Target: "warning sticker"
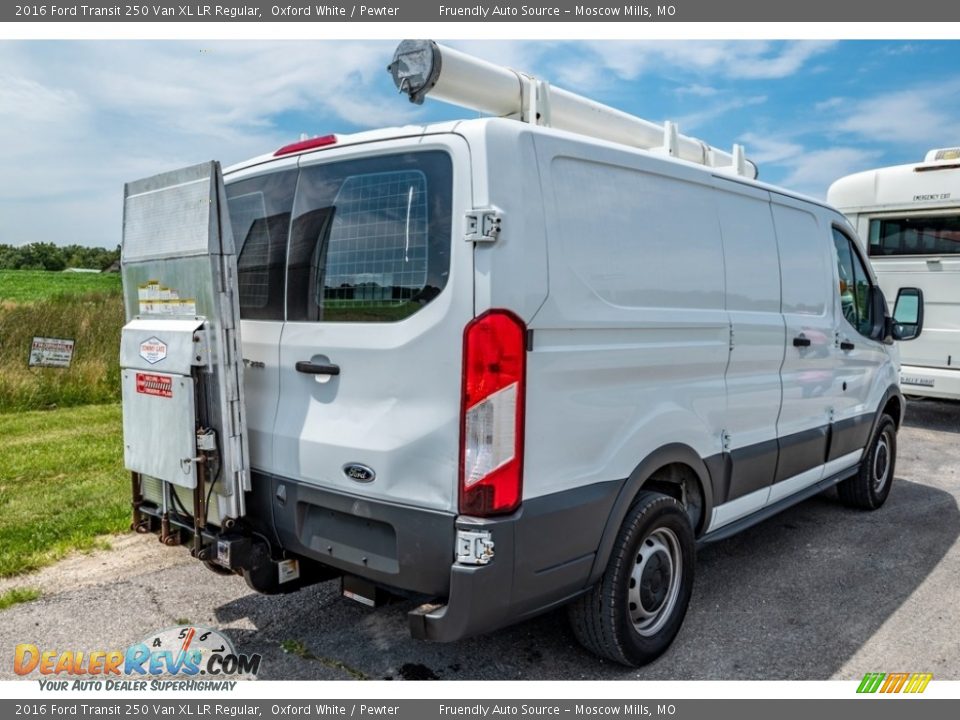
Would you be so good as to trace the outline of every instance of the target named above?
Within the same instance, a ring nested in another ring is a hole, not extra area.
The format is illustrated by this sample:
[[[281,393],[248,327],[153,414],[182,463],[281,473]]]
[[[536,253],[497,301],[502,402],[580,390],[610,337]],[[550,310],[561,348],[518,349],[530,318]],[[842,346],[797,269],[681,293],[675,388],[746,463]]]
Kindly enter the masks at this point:
[[[196,315],[196,300],[192,298],[180,298],[177,290],[160,284],[159,280],[150,280],[146,283],[138,286],[138,306],[140,315]]]
[[[173,387],[172,382],[173,378],[169,376],[143,373],[136,373],[136,390],[138,393],[160,397],[169,398],[173,398]]]
[[[167,354],[167,345],[158,338],[154,336],[141,343],[139,347],[139,355],[150,364],[154,364],[166,358]]]

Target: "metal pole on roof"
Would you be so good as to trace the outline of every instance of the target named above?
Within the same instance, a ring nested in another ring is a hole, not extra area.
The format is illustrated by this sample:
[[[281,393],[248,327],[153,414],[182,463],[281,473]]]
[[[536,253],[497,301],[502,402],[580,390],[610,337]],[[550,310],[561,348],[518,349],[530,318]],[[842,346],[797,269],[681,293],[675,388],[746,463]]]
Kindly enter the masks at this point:
[[[507,117],[664,154],[715,168],[724,172],[753,178],[757,177],[757,166],[745,157],[742,146],[735,145],[732,152],[720,150],[700,140],[678,133],[675,123],[657,124],[549,84],[526,73],[500,66],[428,40],[406,40],[400,43],[388,68],[399,91],[408,95],[410,101],[419,104],[427,97],[499,117]]]

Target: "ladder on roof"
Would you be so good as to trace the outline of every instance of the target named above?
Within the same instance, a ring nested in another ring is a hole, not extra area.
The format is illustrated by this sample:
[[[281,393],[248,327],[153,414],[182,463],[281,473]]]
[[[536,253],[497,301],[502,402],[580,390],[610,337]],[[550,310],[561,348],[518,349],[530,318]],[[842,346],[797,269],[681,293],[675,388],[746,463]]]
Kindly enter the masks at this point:
[[[720,150],[698,139],[680,134],[677,125],[668,121],[662,126],[554,86],[529,74],[499,66],[428,40],[406,40],[400,43],[388,68],[399,91],[408,95],[412,103],[420,104],[428,94],[433,98],[481,112],[543,126],[565,130],[658,153],[714,168],[721,172],[753,179],[758,176],[757,166],[745,156],[743,145],[735,145],[731,152]]]

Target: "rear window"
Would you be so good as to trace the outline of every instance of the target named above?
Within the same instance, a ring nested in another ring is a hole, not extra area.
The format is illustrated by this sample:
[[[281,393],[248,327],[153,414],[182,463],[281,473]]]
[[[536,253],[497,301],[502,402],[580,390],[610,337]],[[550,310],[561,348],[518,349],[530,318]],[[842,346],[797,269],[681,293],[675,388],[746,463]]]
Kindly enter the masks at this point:
[[[246,319],[283,320],[285,274],[287,241],[297,176],[296,169],[230,183],[226,188],[230,221],[237,253],[238,292],[241,317]]]
[[[452,168],[448,154],[437,151],[393,155],[318,165],[302,169],[294,210],[288,258],[287,299],[287,320],[301,321],[358,322],[393,322],[409,317],[435,298],[447,284],[450,263]]]
[[[935,216],[929,217],[874,219],[870,221],[868,251],[870,256],[943,255],[960,254],[960,216]]]

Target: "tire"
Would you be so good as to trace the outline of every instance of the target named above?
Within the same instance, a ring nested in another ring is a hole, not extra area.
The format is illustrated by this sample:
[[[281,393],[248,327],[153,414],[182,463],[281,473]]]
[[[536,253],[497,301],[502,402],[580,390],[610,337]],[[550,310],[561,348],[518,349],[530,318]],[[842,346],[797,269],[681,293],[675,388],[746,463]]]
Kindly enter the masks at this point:
[[[659,493],[641,492],[636,497],[616,538],[608,565],[599,583],[569,606],[569,616],[574,633],[581,644],[597,655],[630,667],[638,667],[654,660],[669,647],[679,630],[685,616],[693,587],[695,554],[694,534],[686,511],[676,499]]]
[[[896,445],[897,437],[895,421],[888,415],[882,415],[858,473],[850,478],[839,483],[837,487],[840,500],[849,507],[865,510],[875,510],[882,506],[889,495],[894,478],[896,457]]]

